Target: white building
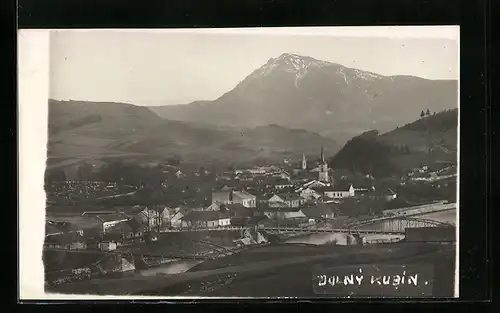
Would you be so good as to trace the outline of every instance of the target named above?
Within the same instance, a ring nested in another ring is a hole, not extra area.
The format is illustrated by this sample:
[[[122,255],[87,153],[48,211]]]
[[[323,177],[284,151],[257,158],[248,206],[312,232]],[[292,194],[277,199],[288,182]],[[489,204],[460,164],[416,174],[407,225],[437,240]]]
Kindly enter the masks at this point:
[[[272,196],[268,201],[269,208],[270,207],[285,207],[294,208],[302,206],[306,201],[304,198],[296,194],[292,193],[284,193],[282,194],[277,194]]]
[[[329,190],[324,191],[324,195],[327,197],[335,199],[340,199],[344,198],[353,197],[355,196],[355,190],[352,184],[344,184],[342,183],[334,186]]]
[[[256,196],[252,195],[246,191],[242,190],[240,191],[233,191],[232,194],[232,202],[230,203],[239,203],[246,207],[251,208],[255,208],[256,206]]]
[[[120,213],[115,214],[99,215],[95,217],[102,223],[102,232],[105,233],[109,228],[122,222],[126,221],[130,219],[127,215]]]
[[[321,194],[315,190],[311,188],[306,188],[299,191],[300,196],[307,200],[316,200],[320,198],[321,198]]]

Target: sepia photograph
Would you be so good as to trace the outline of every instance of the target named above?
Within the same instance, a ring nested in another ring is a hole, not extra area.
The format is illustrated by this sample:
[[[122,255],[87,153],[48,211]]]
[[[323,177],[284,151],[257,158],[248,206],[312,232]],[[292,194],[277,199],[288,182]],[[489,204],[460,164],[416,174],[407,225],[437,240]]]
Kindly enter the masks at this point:
[[[397,27],[341,27],[226,29],[117,30],[48,30],[48,98],[43,100],[47,113],[43,137],[30,139],[46,147],[43,174],[44,203],[38,203],[44,216],[37,227],[44,227],[39,249],[41,267],[44,293],[55,295],[247,298],[280,297],[335,298],[458,297],[456,274],[458,270],[459,26]],[[19,233],[27,237],[31,229],[21,227]]]

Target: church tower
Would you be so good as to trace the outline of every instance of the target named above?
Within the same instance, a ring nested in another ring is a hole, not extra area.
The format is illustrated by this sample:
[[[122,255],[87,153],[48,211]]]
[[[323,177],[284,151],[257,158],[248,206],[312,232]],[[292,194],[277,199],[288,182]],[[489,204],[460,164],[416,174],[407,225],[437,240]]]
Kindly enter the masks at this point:
[[[329,182],[328,167],[327,163],[325,161],[324,156],[323,145],[321,145],[321,158],[319,166],[319,176],[318,180],[322,182]]]
[[[302,164],[301,166],[302,170],[306,170],[307,168],[307,161],[304,153],[302,159]]]

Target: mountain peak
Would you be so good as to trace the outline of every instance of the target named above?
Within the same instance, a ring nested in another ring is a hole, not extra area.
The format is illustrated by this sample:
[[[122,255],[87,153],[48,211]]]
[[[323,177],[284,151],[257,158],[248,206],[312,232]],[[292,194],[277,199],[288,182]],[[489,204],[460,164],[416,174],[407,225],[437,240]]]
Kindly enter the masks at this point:
[[[259,78],[270,74],[276,71],[286,72],[290,73],[295,74],[295,85],[297,88],[301,79],[307,74],[309,69],[314,68],[319,68],[327,66],[340,66],[329,62],[318,60],[308,56],[304,56],[292,53],[284,53],[276,58],[272,58],[268,60],[268,62],[254,72],[250,77],[253,78]]]
[[[251,74],[249,78],[259,78],[267,76],[277,71],[280,72],[290,73],[295,76],[295,87],[299,88],[300,81],[313,69],[329,68],[334,70],[337,74],[340,77],[348,84],[353,81],[359,80],[366,81],[373,81],[384,78],[384,76],[369,72],[353,68],[349,68],[342,65],[326,61],[319,60],[309,56],[305,56],[293,53],[282,53],[279,57],[269,59],[267,63],[262,66]]]

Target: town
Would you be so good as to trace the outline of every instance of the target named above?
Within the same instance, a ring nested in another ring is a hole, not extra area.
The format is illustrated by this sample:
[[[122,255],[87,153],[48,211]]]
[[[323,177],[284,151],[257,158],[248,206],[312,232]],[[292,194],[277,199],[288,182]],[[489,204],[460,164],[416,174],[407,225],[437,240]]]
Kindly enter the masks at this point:
[[[284,160],[282,164],[223,170],[216,173],[191,166],[183,167],[180,161],[163,164],[148,164],[137,167],[129,178],[126,170],[114,171],[121,177],[111,177],[109,168],[101,168],[100,173],[108,176],[115,181],[48,180],[46,185],[48,199],[45,247],[46,256],[58,251],[135,253],[140,255],[144,267],[150,267],[188,256],[205,258],[221,256],[222,245],[238,247],[267,243],[285,237],[256,229],[282,229],[343,229],[353,223],[396,214],[410,209],[456,202],[456,164],[425,165],[408,171],[400,177],[377,179],[368,173],[361,174],[329,167],[321,147],[317,157],[309,161],[305,154],[300,161]],[[55,265],[48,269],[48,275],[55,275],[51,282],[55,284],[69,280],[62,274],[82,266]],[[211,231],[232,232],[230,239],[212,240],[207,237],[191,237],[193,233],[205,233]],[[84,163],[75,170],[80,173],[99,173],[92,164]],[[133,258],[126,262],[131,270],[139,266]],[[168,234],[181,234],[177,239],[167,239]],[[357,237],[359,242],[368,243],[363,238]],[[103,270],[102,276],[110,271]]]

